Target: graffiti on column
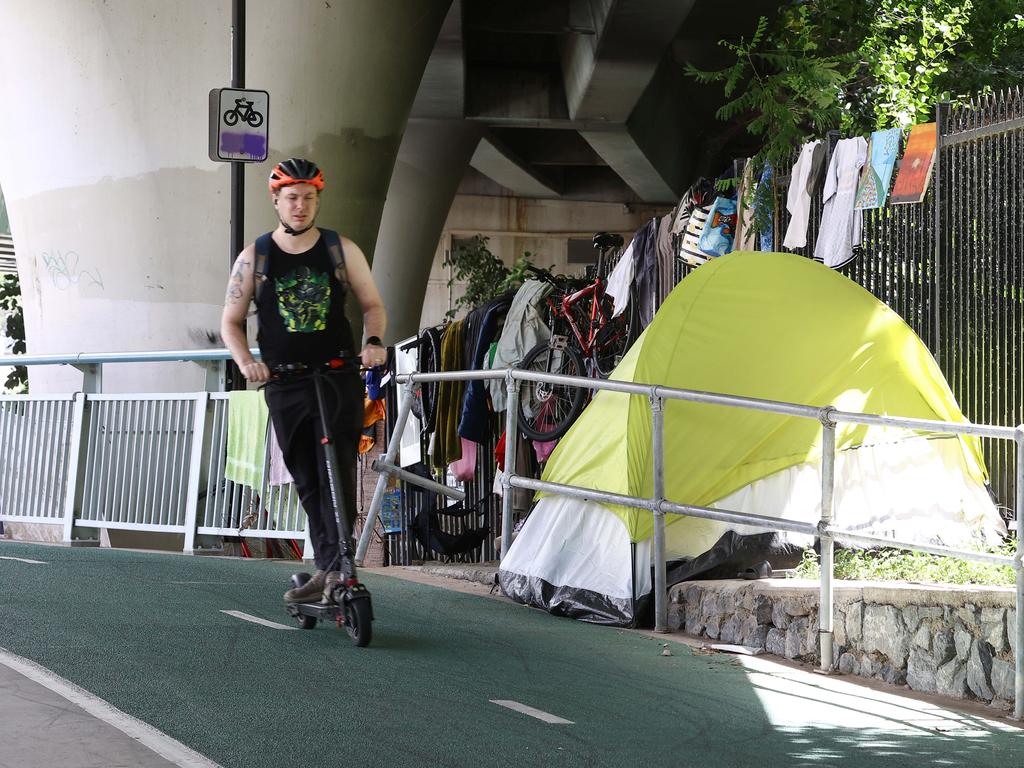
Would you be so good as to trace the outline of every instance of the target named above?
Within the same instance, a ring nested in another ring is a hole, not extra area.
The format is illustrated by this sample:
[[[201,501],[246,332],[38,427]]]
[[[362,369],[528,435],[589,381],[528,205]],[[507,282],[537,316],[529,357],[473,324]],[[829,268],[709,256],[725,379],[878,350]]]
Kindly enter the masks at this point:
[[[66,290],[73,285],[94,285],[104,290],[104,283],[100,272],[97,268],[89,269],[80,266],[80,255],[73,250],[65,252],[55,250],[42,252],[40,257],[50,277],[53,287],[62,291]]]

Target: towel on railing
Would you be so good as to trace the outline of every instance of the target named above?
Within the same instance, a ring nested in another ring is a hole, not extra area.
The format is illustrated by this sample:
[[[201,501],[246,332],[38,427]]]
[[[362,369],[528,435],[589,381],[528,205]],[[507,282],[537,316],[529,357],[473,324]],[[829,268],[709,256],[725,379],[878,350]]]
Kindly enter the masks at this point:
[[[234,391],[229,393],[228,404],[228,421],[227,454],[225,469],[225,478],[234,482],[249,486],[259,491],[262,486],[266,449],[268,411],[262,391]]]

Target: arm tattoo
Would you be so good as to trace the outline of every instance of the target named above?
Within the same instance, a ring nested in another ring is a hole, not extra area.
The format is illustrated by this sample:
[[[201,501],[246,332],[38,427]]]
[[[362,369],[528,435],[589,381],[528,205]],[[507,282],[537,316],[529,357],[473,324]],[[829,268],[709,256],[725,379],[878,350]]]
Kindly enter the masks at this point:
[[[225,303],[229,304],[239,303],[242,299],[243,276],[249,262],[239,257],[234,266],[229,281]]]

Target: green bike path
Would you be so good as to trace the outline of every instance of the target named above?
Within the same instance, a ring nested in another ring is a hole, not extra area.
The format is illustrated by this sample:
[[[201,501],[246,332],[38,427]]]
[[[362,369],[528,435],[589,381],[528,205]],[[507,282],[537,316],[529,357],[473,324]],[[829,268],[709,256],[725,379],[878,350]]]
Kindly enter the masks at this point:
[[[763,661],[700,653],[678,643],[666,657],[660,641],[640,633],[582,624],[499,600],[394,578],[381,571],[364,574],[377,614],[371,647],[354,648],[343,631],[322,624],[310,631],[276,629],[223,613],[231,610],[292,627],[280,600],[295,563],[192,557],[118,550],[78,549],[0,542],[0,647],[47,669],[227,768],[358,766],[709,766],[1006,766],[1024,760],[1024,733],[994,715],[963,712]],[[551,722],[494,703],[505,700],[569,722]],[[0,721],[0,766],[6,740],[32,740],[34,733],[5,734]],[[0,708],[11,688],[0,676]]]

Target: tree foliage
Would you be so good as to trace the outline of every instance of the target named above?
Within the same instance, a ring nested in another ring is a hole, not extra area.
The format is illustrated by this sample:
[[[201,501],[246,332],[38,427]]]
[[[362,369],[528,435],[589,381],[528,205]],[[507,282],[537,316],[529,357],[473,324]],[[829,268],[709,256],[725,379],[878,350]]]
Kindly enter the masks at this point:
[[[761,18],[752,37],[738,41],[722,40],[718,43],[730,52],[732,64],[721,71],[707,72],[688,65],[688,74],[703,83],[721,82],[727,101],[716,115],[724,121],[741,119],[750,133],[764,142],[754,161],[784,168],[800,144],[835,129],[845,134],[865,134],[877,128],[904,127],[933,120],[937,101],[963,102],[974,95],[1017,85],[1024,79],[1024,6],[1017,0],[787,0],[773,15]]]
[[[465,289],[462,295],[455,299],[454,307],[447,312],[447,317],[454,317],[459,308],[471,309],[482,305],[508,292],[518,289],[528,277],[528,268],[532,263],[533,253],[527,252],[517,258],[511,268],[507,266],[488,249],[489,238],[478,234],[466,242],[457,244],[445,257],[443,265],[452,267],[452,275],[447,285],[452,286],[456,283],[465,283]]]
[[[11,340],[9,351],[15,354],[24,354],[26,350],[24,319],[21,304],[20,284],[16,274],[4,274],[0,279],[0,316],[3,320],[4,335]],[[27,392],[27,369],[23,366],[16,366],[4,381],[4,391],[10,393]]]

